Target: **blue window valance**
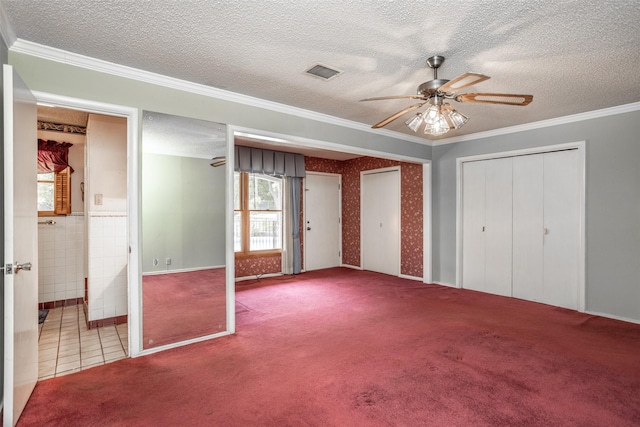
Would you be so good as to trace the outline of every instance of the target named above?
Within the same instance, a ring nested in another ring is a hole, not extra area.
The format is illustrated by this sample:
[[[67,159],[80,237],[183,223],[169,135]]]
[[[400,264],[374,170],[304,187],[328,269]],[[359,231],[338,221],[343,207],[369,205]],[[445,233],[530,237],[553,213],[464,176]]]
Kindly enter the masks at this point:
[[[240,172],[260,173],[262,174],[305,178],[305,167],[304,156],[301,154],[291,153],[240,146],[235,146],[234,170]]]

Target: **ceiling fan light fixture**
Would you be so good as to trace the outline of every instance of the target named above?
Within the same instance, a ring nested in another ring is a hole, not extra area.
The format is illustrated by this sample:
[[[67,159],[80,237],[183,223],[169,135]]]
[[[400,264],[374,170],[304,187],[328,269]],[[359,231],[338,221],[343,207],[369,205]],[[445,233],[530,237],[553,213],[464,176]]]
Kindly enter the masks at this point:
[[[422,113],[417,113],[417,114],[409,119],[409,120],[405,121],[405,123],[413,132],[417,132],[419,127],[420,127],[423,122],[423,117]]]
[[[459,129],[468,122],[469,118],[456,110],[451,108],[445,112],[445,116],[447,120],[455,129]]]
[[[424,133],[430,135],[437,136],[442,135],[446,133],[451,129],[445,118],[441,113],[438,113],[437,118],[430,122],[425,122],[425,126]]]

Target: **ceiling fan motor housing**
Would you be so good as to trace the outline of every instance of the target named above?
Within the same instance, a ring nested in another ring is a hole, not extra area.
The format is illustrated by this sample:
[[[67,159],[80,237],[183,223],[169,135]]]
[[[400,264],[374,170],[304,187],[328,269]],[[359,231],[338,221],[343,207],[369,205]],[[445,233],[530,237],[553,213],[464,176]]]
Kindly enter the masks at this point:
[[[435,79],[423,83],[418,87],[417,94],[422,96],[429,97],[435,95],[439,87],[450,81],[446,79]]]

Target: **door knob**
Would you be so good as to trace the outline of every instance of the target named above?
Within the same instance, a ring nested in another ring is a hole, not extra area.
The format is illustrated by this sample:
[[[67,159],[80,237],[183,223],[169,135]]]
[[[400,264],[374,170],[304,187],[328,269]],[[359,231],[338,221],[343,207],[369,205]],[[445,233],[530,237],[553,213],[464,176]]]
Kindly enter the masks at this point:
[[[306,230],[309,231],[311,230],[311,227],[307,227]]]
[[[14,270],[16,274],[21,270],[30,271],[31,271],[32,265],[32,263],[30,262],[25,263],[21,264],[17,262],[16,262],[14,266]]]

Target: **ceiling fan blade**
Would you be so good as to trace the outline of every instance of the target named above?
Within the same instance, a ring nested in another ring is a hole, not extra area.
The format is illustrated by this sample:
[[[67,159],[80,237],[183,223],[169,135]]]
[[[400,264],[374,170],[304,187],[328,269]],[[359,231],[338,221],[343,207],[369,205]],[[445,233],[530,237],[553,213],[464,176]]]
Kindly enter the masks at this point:
[[[461,102],[469,102],[482,103],[497,104],[510,105],[525,106],[532,102],[533,98],[533,95],[509,94],[476,93],[468,93],[455,96],[455,100]]]
[[[361,102],[364,101],[389,100],[390,99],[424,99],[424,97],[420,95],[406,95],[402,96],[393,96],[375,97],[358,100]]]
[[[467,72],[449,81],[437,89],[441,92],[457,92],[462,89],[473,85],[489,79],[491,77],[481,74],[477,73]]]
[[[386,118],[380,122],[371,127],[376,129],[383,127],[410,111],[414,110],[420,107],[426,103],[426,102],[416,104],[412,105],[401,110]]]

